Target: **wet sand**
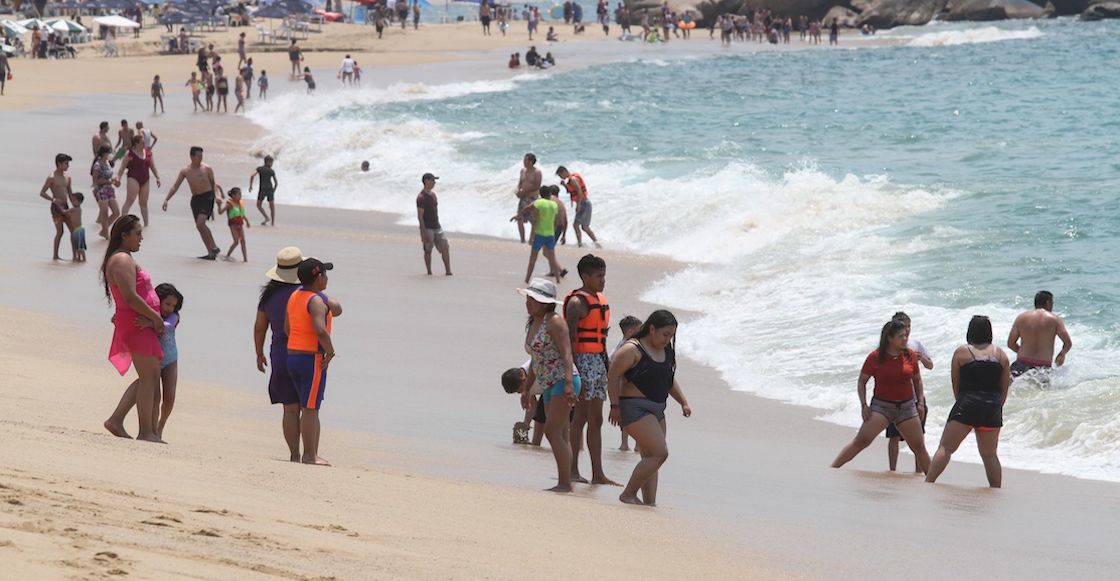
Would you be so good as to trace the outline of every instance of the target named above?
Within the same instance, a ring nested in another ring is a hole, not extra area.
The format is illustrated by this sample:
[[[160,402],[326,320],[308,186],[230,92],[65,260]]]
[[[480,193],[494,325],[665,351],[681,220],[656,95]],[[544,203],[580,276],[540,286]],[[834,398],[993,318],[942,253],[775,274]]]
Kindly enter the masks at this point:
[[[553,484],[552,458],[547,450],[512,446],[509,429],[522,413],[497,383],[500,372],[523,361],[524,308],[517,294],[528,250],[507,240],[451,235],[454,278],[424,276],[415,225],[383,214],[280,206],[277,227],[248,230],[250,263],[206,263],[192,258],[203,250],[188,216],[186,193],[180,191],[167,215],[157,208],[191,143],[202,142],[223,186],[245,185],[254,162],[246,142],[257,134],[245,120],[174,113],[148,122],[162,138],[155,155],[165,177],[138,260],[157,281],[173,281],[187,297],[180,332],[180,396],[162,447],[114,439],[99,427],[126,385],[104,360],[111,330],[95,271],[105,244],[91,236],[90,264],[50,263],[48,208],[36,195],[57,151],[73,151],[75,186],[83,191],[89,137],[97,123],[146,110],[143,97],[89,96],[73,106],[0,115],[4,128],[36,139],[4,143],[5,186],[0,201],[6,221],[0,263],[10,275],[0,291],[5,367],[0,392],[18,405],[0,426],[1,450],[0,554],[24,577],[82,576],[119,569],[141,578],[167,578],[191,567],[196,577],[490,578],[592,576],[610,578],[869,578],[1112,579],[1120,565],[1111,543],[1120,486],[1005,469],[1003,490],[987,490],[981,466],[954,462],[936,487],[906,473],[887,474],[883,440],[839,472],[826,467],[854,430],[814,421],[815,411],[735,393],[709,369],[684,359],[678,374],[695,414],[687,420],[670,404],[670,458],[662,472],[658,509],[619,507],[616,488],[580,486],[569,498],[537,492]],[[326,471],[290,464],[279,431],[279,410],[267,405],[266,380],[254,367],[251,333],[257,290],[278,248],[291,244],[336,264],[329,291],[347,306],[334,331],[338,351],[324,405],[322,454],[338,465]],[[603,250],[609,266],[607,292],[615,316],[648,314],[654,307],[638,297],[676,264]],[[637,459],[617,450],[617,430],[604,429],[607,475],[624,480]],[[540,564],[569,556],[562,574],[545,572]],[[689,348],[689,313],[680,313],[682,351]],[[571,269],[581,252],[562,247],[559,258]],[[229,246],[228,227],[212,223],[219,246]],[[744,329],[762,341],[774,330]],[[93,223],[94,205],[86,204],[85,227]],[[445,198],[466,193],[436,190]],[[313,555],[292,557],[294,547]]]

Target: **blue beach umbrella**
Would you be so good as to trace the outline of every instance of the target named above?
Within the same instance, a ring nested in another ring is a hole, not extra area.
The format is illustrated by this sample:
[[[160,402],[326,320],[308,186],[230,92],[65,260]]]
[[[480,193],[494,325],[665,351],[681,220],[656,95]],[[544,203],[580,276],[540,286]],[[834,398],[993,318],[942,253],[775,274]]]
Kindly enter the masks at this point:
[[[187,12],[177,11],[165,13],[158,18],[159,24],[166,25],[177,25],[190,24],[198,22],[202,19],[203,15]]]

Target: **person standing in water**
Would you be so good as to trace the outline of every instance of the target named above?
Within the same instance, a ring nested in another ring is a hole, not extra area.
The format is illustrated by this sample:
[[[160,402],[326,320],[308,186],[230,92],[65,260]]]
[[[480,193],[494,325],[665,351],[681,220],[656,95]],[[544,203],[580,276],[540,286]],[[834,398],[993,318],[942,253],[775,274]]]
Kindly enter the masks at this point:
[[[248,191],[251,196],[256,178],[260,177],[257,200],[257,208],[265,219],[260,225],[265,226],[275,226],[275,205],[274,196],[279,183],[273,168],[274,161],[273,156],[269,155],[264,157],[262,166],[258,167],[251,176]],[[269,212],[265,213],[263,205],[267,200],[269,207]]]
[[[578,246],[583,247],[581,230],[588,235],[597,248],[601,248],[596,236],[590,228],[592,213],[592,205],[589,199],[588,190],[584,178],[578,173],[569,172],[563,165],[556,170],[556,175],[561,179],[571,198],[572,205],[575,209],[575,217],[572,223]]]
[[[1053,363],[1060,367],[1065,364],[1065,358],[1072,347],[1072,341],[1062,318],[1052,312],[1054,304],[1053,294],[1045,290],[1040,290],[1034,297],[1034,309],[1020,314],[1015,320],[1011,328],[1007,343],[1008,348],[1017,354],[1016,361],[1010,365],[1011,376],[1016,377],[1035,369],[1049,370]],[[1054,345],[1056,337],[1062,340],[1062,348],[1055,358]]]
[[[213,217],[215,202],[215,190],[218,190],[218,199],[224,202],[224,196],[216,182],[212,168],[203,162],[203,148],[194,145],[190,149],[191,164],[180,171],[176,181],[166,197],[162,207],[163,211],[167,211],[170,199],[174,196],[183,181],[186,180],[192,194],[190,205],[196,227],[208,253],[197,258],[214,261],[221,252],[214,240],[213,235],[206,222]]]
[[[148,200],[151,186],[150,181],[151,176],[155,176],[157,188],[162,186],[160,177],[150,150],[145,146],[144,137],[139,134],[135,134],[122,164],[116,172],[116,179],[118,183],[127,169],[126,200],[120,211],[124,214],[128,214],[132,204],[138,201],[141,215],[145,226],[149,225]]]
[[[520,211],[513,219],[519,219],[535,210],[537,217],[533,232],[533,239],[525,283],[529,283],[533,273],[538,254],[542,249],[551,269],[548,275],[555,277],[558,282],[568,272],[561,268],[555,256],[557,216],[559,212],[557,203],[550,198],[551,190],[547,187],[543,187],[538,191],[542,197]]]
[[[314,258],[308,258],[300,263],[296,272],[302,288],[292,293],[286,306],[287,362],[289,371],[300,398],[300,431],[303,441],[302,463],[329,466],[329,462],[318,455],[320,432],[319,414],[326,387],[328,366],[336,355],[331,337],[333,318],[342,315],[342,305],[324,294],[328,282],[327,271],[334,269],[332,263],[326,263]]]
[[[537,199],[542,181],[542,174],[539,168],[535,167],[537,159],[533,153],[526,153],[523,159],[523,167],[520,173],[517,189],[515,194],[518,199],[518,217],[522,211]],[[524,225],[527,220],[519,217],[517,223],[521,243],[526,243],[525,229]]]
[[[895,312],[892,319],[901,321],[905,324],[908,337],[907,348],[915,354],[922,366],[929,370],[933,370],[934,364],[931,356],[922,343],[913,337],[910,317],[904,312]],[[889,468],[892,472],[896,470],[900,441],[905,441],[893,423],[887,427],[885,435],[888,440],[888,458]],[[922,429],[924,433],[927,416],[927,410],[919,409],[919,413]],[[921,472],[915,458],[915,472]]]
[[[842,449],[832,464],[832,468],[840,468],[872,443],[875,438],[890,424],[895,424],[915,455],[921,471],[927,474],[930,460],[925,447],[919,419],[919,408],[924,412],[926,407],[924,390],[917,356],[907,348],[908,333],[906,324],[898,320],[892,320],[883,326],[880,337],[879,348],[870,353],[863,364],[857,385],[863,423],[854,439]],[[866,399],[867,383],[871,378],[875,378],[874,395],[869,405]]]
[[[545,432],[556,463],[558,484],[548,490],[554,492],[572,492],[570,426],[569,416],[572,407],[577,402],[581,389],[580,377],[573,364],[568,327],[563,318],[556,313],[556,308],[560,303],[556,286],[549,280],[534,279],[526,288],[517,290],[525,299],[525,307],[530,319],[527,325],[524,344],[526,352],[531,356],[531,363],[525,385],[530,386],[536,382],[541,388],[540,404],[545,407]],[[528,401],[523,395],[523,408],[528,408]]]
[[[609,420],[612,425],[619,425],[634,440],[642,456],[618,499],[623,503],[656,506],[658,479],[658,471],[668,457],[665,414],[667,398],[671,397],[681,405],[683,417],[691,417],[691,409],[676,378],[675,339],[678,323],[674,315],[666,310],[659,310],[652,313],[632,339],[626,342],[615,354],[608,373]]]
[[[1002,410],[1008,396],[1010,381],[1010,367],[1007,355],[993,344],[993,333],[990,319],[985,316],[974,316],[970,322],[966,337],[967,344],[957,348],[953,354],[951,375],[955,404],[950,413],[944,429],[939,447],[933,458],[926,482],[934,483],[947,466],[951,457],[971,430],[975,430],[976,441],[990,487],[1000,489],[1002,481],[1001,467],[997,454],[998,438],[1002,423]]]
[[[130,438],[122,423],[132,406],[136,405],[139,424],[138,440],[162,443],[156,432],[156,394],[160,381],[160,363],[163,357],[160,339],[165,330],[163,318],[160,313],[160,301],[152,285],[150,275],[136,263],[133,254],[139,251],[143,237],[141,219],[131,214],[123,217],[113,225],[100,272],[106,298],[112,298],[116,308],[113,318],[114,331],[108,359],[123,377],[131,365],[136,368],[139,380],[125,392],[113,413],[103,424],[108,431],[118,437]]]
[[[569,293],[564,300],[564,316],[568,327],[574,362],[583,383],[583,389],[576,407],[571,428],[572,462],[572,479],[577,482],[586,482],[579,471],[579,456],[585,425],[587,430],[586,442],[592,468],[591,484],[619,485],[605,475],[602,459],[602,429],[603,419],[602,406],[607,397],[607,339],[610,321],[610,307],[604,293],[606,277],[606,264],[602,258],[589,254],[579,260],[577,269],[583,284],[580,288]]]
[[[55,170],[47,176],[40,191],[39,196],[51,203],[50,212],[55,230],[55,234],[53,242],[53,260],[60,260],[59,250],[63,233],[63,227],[70,228],[70,223],[66,221],[66,213],[74,202],[71,179],[67,172],[72,159],[68,154],[60,153],[55,156]],[[76,250],[72,245],[72,253]]]

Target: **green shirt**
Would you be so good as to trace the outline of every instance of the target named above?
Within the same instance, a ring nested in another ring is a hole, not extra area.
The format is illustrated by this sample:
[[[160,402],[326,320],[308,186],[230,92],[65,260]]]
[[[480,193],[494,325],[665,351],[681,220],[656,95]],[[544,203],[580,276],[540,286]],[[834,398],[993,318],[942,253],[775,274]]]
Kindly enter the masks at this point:
[[[533,206],[536,210],[538,215],[534,230],[534,234],[542,236],[555,236],[555,223],[558,212],[558,207],[556,202],[549,199],[540,198],[533,202]]]

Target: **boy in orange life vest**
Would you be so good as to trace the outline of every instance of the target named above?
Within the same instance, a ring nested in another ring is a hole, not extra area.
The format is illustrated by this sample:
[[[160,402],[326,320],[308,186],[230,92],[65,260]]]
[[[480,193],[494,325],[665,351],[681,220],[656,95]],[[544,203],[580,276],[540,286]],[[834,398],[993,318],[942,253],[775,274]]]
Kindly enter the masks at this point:
[[[329,462],[318,455],[320,424],[318,414],[325,391],[328,365],[336,355],[330,335],[333,317],[341,315],[342,308],[339,302],[323,294],[328,282],[327,271],[333,269],[333,265],[310,257],[299,264],[297,275],[302,287],[291,295],[286,308],[285,330],[288,335],[288,369],[300,398],[300,431],[302,435],[304,451],[302,457],[302,463],[329,466]]]
[[[583,247],[581,230],[588,235],[597,248],[602,248],[596,236],[590,228],[592,213],[592,206],[585,180],[580,174],[571,172],[563,166],[557,168],[556,174],[561,180],[570,195],[572,203],[575,208],[575,217],[572,223],[578,246]]]
[[[607,352],[606,343],[609,330],[609,305],[602,292],[605,287],[606,265],[602,258],[589,254],[580,259],[577,267],[583,286],[567,295],[564,304],[564,314],[569,330],[574,356],[574,363],[585,386],[575,407],[571,427],[572,467],[572,481],[577,482],[587,482],[579,473],[578,458],[585,424],[587,428],[587,444],[592,466],[592,484],[619,485],[605,475],[602,463],[602,439],[601,430],[603,422],[602,406],[607,397]]]

